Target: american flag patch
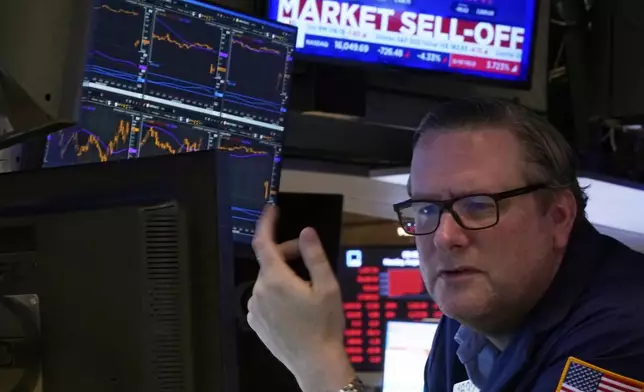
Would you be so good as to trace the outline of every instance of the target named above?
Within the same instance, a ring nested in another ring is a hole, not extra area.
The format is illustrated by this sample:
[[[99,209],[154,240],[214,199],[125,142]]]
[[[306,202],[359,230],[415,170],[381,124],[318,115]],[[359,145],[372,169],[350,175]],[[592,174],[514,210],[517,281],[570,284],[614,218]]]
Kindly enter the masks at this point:
[[[644,383],[618,375],[572,357],[570,357],[565,367],[556,392],[644,392]]]

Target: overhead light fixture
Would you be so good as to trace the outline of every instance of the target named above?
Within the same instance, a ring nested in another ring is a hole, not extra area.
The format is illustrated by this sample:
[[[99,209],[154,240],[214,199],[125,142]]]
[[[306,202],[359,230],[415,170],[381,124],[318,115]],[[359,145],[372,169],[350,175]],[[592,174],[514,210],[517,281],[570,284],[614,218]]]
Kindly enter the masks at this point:
[[[409,174],[395,174],[393,175],[377,176],[373,177],[372,175],[372,178],[379,181],[393,184],[406,186],[409,178]]]

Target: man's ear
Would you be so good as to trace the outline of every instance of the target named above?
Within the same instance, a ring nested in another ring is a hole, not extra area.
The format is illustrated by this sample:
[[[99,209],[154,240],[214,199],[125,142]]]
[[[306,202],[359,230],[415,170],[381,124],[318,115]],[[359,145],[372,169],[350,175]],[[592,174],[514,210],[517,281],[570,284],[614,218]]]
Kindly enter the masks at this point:
[[[554,242],[555,248],[562,249],[566,246],[575,221],[576,221],[578,210],[577,202],[572,191],[568,189],[563,190],[555,192],[549,211],[549,214],[555,229]]]

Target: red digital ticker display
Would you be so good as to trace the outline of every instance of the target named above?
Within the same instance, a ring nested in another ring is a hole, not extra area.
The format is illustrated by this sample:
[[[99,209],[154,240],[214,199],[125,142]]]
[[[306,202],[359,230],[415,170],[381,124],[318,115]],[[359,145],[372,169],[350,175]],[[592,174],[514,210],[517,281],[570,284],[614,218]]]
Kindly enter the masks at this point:
[[[418,266],[418,253],[415,249],[397,248],[355,248],[343,250],[337,271],[342,291],[346,323],[345,336],[345,346],[350,359],[358,372],[382,371],[384,355],[385,332],[387,321],[415,321],[440,318],[442,314],[426,292]]]

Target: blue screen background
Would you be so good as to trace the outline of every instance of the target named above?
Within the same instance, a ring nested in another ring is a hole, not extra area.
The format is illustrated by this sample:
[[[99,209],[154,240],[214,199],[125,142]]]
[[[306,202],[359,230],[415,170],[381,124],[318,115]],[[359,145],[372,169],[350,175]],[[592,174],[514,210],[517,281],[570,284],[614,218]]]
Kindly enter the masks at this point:
[[[534,42],[534,29],[536,6],[536,0],[463,0],[459,1],[447,0],[412,0],[410,4],[398,4],[391,0],[339,0],[344,3],[367,5],[399,11],[409,11],[446,17],[454,17],[462,20],[483,21],[499,24],[524,27],[526,31],[524,41],[520,75],[501,74],[465,69],[457,69],[446,66],[444,62],[431,62],[421,61],[413,57],[409,58],[384,58],[374,51],[367,53],[337,50],[331,44],[328,48],[313,46],[307,46],[297,49],[298,53],[305,55],[324,57],[341,60],[352,61],[374,64],[381,64],[402,67],[408,67],[462,74],[481,77],[488,79],[502,80],[516,82],[528,82],[530,75],[532,49]],[[472,7],[482,7],[495,10],[495,17],[483,17],[472,14],[466,15],[454,11],[455,4],[466,4]],[[269,18],[276,20],[278,15],[279,0],[269,0]],[[307,34],[307,39],[313,39],[323,41],[334,41],[331,38]],[[436,52],[440,56],[449,56],[448,54]]]

